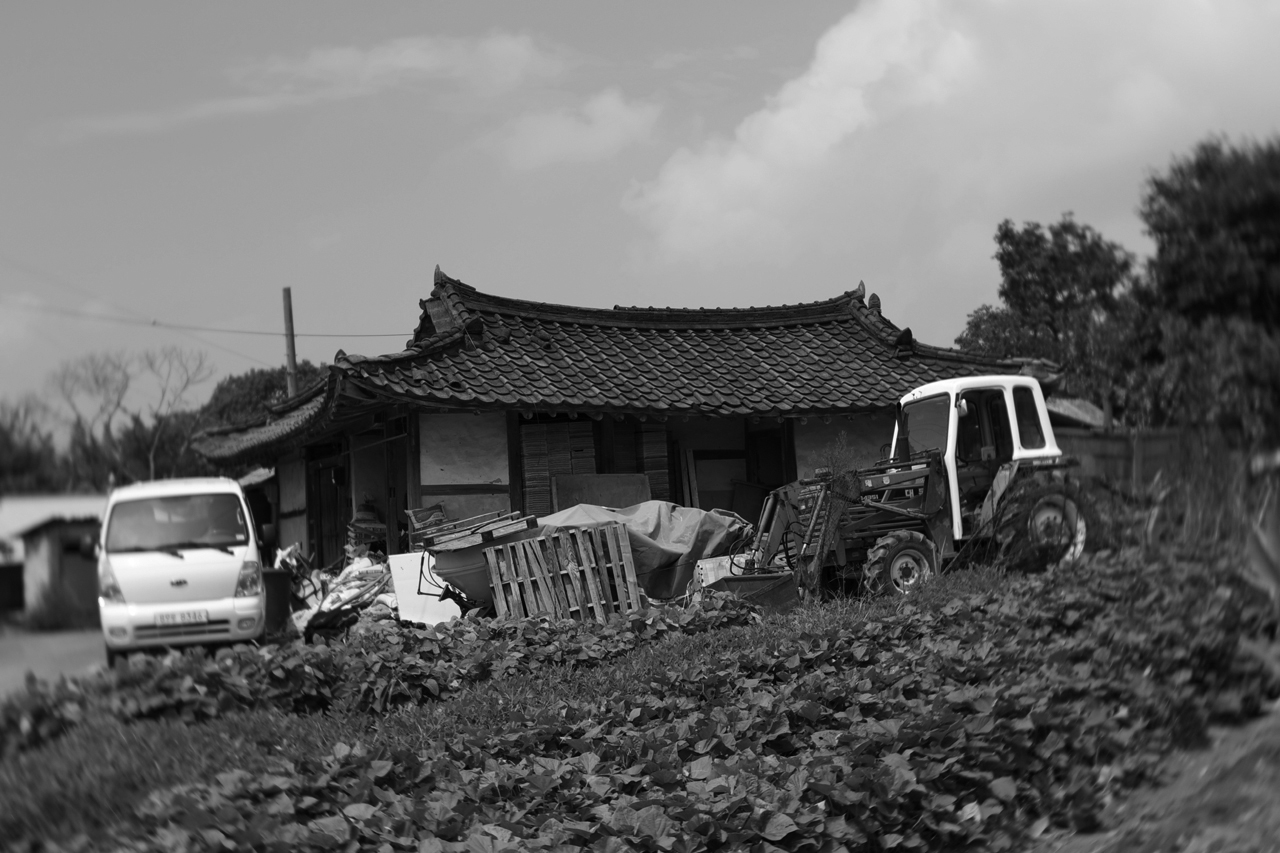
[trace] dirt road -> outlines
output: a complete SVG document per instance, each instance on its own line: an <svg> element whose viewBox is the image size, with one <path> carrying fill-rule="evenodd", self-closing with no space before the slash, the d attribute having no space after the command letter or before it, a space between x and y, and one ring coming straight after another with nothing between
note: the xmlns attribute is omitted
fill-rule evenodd
<svg viewBox="0 0 1280 853"><path fill-rule="evenodd" d="M105 655L101 631L97 629L59 632L29 632L7 629L0 636L0 696L7 695L24 685L26 671L33 671L39 678L56 679L59 675L76 676L86 674L96 666L105 665Z"/></svg>

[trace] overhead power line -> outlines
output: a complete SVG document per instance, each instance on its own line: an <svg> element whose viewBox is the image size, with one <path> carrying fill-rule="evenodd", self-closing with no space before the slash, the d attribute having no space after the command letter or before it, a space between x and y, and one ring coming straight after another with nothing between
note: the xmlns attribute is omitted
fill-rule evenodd
<svg viewBox="0 0 1280 853"><path fill-rule="evenodd" d="M139 319L144 319L140 313L114 304L94 294L90 293L65 279L17 259L5 253L0 253L0 262L46 284L75 293L85 298L103 301L122 313L133 315ZM202 337L190 331L179 330L184 335L206 345L265 367L273 366L255 357Z"/></svg>
<svg viewBox="0 0 1280 853"><path fill-rule="evenodd" d="M278 331L246 330L171 323L154 319L128 317L100 314L57 306L12 302L5 302L5 307L15 308L97 321L136 326L144 326L183 331L258 336L284 337L286 333ZM294 337L327 338L374 338L391 337L400 338L407 337L406 332L392 333L313 333L296 332Z"/></svg>

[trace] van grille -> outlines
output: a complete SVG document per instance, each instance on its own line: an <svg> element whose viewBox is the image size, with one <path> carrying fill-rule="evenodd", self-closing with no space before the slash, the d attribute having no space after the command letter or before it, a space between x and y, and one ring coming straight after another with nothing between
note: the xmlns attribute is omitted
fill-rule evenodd
<svg viewBox="0 0 1280 853"><path fill-rule="evenodd" d="M230 620L211 620L207 623L184 625L154 626L139 626L135 628L135 635L140 640L226 634L231 633Z"/></svg>

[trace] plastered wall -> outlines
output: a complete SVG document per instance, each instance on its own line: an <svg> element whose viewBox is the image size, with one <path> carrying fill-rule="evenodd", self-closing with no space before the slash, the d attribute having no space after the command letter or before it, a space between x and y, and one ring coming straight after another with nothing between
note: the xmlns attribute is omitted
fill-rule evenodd
<svg viewBox="0 0 1280 853"><path fill-rule="evenodd" d="M504 413L460 414L423 414L419 416L419 470L421 487L419 505L424 507L442 503L449 518L460 519L495 511L510 511L507 417Z"/></svg>
<svg viewBox="0 0 1280 853"><path fill-rule="evenodd" d="M502 413L479 414L420 414L420 462L421 482L424 493L432 486L453 485L507 485L509 481L506 416Z"/></svg>

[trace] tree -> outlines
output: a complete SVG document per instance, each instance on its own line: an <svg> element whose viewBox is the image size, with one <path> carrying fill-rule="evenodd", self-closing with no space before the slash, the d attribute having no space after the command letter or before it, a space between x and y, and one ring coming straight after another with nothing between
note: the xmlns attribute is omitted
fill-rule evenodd
<svg viewBox="0 0 1280 853"><path fill-rule="evenodd" d="M189 394L193 388L211 378L213 372L204 352L191 352L172 347L167 347L157 351L147 351L140 356L140 364L153 379L158 393L148 405L151 417L149 441L145 448L148 468L148 479L155 479L157 471L156 457L163 440L167 438L177 439L177 444L171 451L178 459L188 451L194 432L200 428L201 418L199 411L183 418L174 417L187 407ZM134 421L140 424L140 419L135 416Z"/></svg>
<svg viewBox="0 0 1280 853"><path fill-rule="evenodd" d="M1157 250L1148 267L1151 299L1159 320L1154 336L1160 357L1152 367L1142 403L1148 408L1167 407L1169 421L1213 425L1241 445L1273 445L1280 441L1280 140L1280 136L1267 142L1232 145L1218 138L1200 143L1188 157L1175 159L1166 173L1149 178L1140 211Z"/></svg>
<svg viewBox="0 0 1280 853"><path fill-rule="evenodd" d="M73 484L105 489L112 479L125 482L205 472L205 466L189 451L192 438L203 422L199 411L190 408L192 391L213 375L205 354L169 347L132 356L121 353L91 354L61 365L49 379L61 403L70 434L67 462ZM145 395L138 406L130 403L130 391Z"/></svg>
<svg viewBox="0 0 1280 853"><path fill-rule="evenodd" d="M126 398L135 377L131 358L120 352L90 354L60 365L49 378L49 383L59 398L70 432L68 459L70 474L76 485L87 485L97 489L105 488L113 472L120 468L122 463L116 438L117 421L124 411Z"/></svg>
<svg viewBox="0 0 1280 853"><path fill-rule="evenodd" d="M236 425L252 423L265 419L269 413L269 407L284 402L287 396L287 373L285 367L264 369L252 369L244 373L227 377L218 382L203 410L211 424ZM325 365L316 366L305 359L297 365L298 388L304 389L325 377L329 371Z"/></svg>
<svg viewBox="0 0 1280 853"><path fill-rule="evenodd" d="M1090 227L1076 222L1069 212L1047 228L1029 221L1020 228L1007 219L999 224L995 237L1001 280L998 292L1001 306L982 305L969 316L966 327L955 342L962 350L996 358L1027 357L1050 359L1063 367L1067 392L1090 397L1102 404L1104 389L1109 387L1106 365L1097 361L1098 351L1107 347L1107 321L1133 284L1134 256Z"/></svg>
<svg viewBox="0 0 1280 853"><path fill-rule="evenodd" d="M55 447L51 431L47 428L48 410L38 398L29 396L14 402L0 401L0 494L43 492L56 491L62 487L63 480L59 457Z"/></svg>
<svg viewBox="0 0 1280 853"><path fill-rule="evenodd" d="M1260 325L1269 332L1280 331L1280 136L1263 143L1247 142L1234 146L1219 138L1200 143L1188 157L1175 159L1166 174L1150 177L1139 210L1157 249L1149 270L1164 307L1198 325L1208 317L1238 317Z"/></svg>
<svg viewBox="0 0 1280 853"><path fill-rule="evenodd" d="M148 421L135 412L119 432L118 439L124 461L125 475L130 479L159 479L183 476L212 476L218 472L192 448L193 439L205 423L201 410L182 410Z"/></svg>

